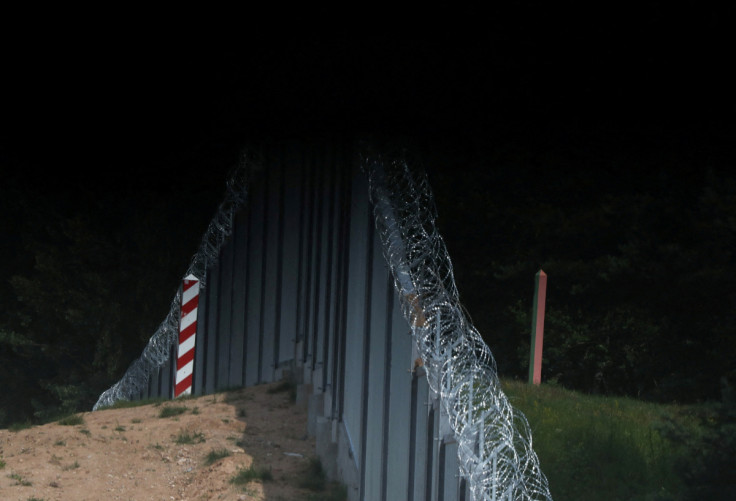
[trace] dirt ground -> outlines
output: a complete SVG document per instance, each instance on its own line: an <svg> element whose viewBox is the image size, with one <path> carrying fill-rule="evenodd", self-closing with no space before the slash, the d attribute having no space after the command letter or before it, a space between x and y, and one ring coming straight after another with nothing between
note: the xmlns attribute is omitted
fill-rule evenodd
<svg viewBox="0 0 736 501"><path fill-rule="evenodd" d="M81 414L82 423L64 425L58 422L18 431L0 430L0 499L9 501L52 500L76 501L125 500L253 500L282 501L323 499L320 494L299 486L307 480L314 480L314 460L315 442L306 435L306 409L293 403L290 395L278 382L207 396L135 407L103 410ZM256 471L270 470L271 480L256 479L242 486L230 482L242 470L252 467Z"/></svg>

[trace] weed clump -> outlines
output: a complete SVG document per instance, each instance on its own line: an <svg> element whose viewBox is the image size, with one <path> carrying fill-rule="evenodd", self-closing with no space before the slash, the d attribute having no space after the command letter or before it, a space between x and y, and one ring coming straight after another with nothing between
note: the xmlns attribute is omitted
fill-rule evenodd
<svg viewBox="0 0 736 501"><path fill-rule="evenodd" d="M300 479L299 486L312 491L316 494L310 494L307 499L309 501L345 501L347 498L347 491L344 485L334 482L328 482L326 473L319 458L310 458L306 468L303 472Z"/></svg>
<svg viewBox="0 0 736 501"><path fill-rule="evenodd" d="M189 444L204 443L205 439L203 434L199 432L191 433L188 431L181 431L175 439L175 443L180 444Z"/></svg>
<svg viewBox="0 0 736 501"><path fill-rule="evenodd" d="M252 481L258 480L265 481L271 481L273 478L270 468L257 468L252 464L249 468L241 468L235 476L229 482L236 485L245 485Z"/></svg>
<svg viewBox="0 0 736 501"><path fill-rule="evenodd" d="M213 450L206 456L204 464L206 465L210 465L214 463L223 458L227 457L231 455L230 451L226 449L221 449L217 450Z"/></svg>
<svg viewBox="0 0 736 501"><path fill-rule="evenodd" d="M324 491L326 483L326 475L320 460L317 458L310 458L307 467L300 478L299 486L314 491Z"/></svg>
<svg viewBox="0 0 736 501"><path fill-rule="evenodd" d="M185 406L166 406L160 409L159 418L167 418L177 416L184 413L189 409Z"/></svg>
<svg viewBox="0 0 736 501"><path fill-rule="evenodd" d="M20 475L16 473L12 474L11 473L8 477L16 481L16 485L27 486L31 486L32 484L30 481L26 480Z"/></svg>

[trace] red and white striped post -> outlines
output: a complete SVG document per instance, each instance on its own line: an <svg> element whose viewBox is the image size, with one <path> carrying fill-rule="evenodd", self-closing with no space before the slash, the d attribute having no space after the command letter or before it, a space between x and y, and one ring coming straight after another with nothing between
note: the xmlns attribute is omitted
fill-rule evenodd
<svg viewBox="0 0 736 501"><path fill-rule="evenodd" d="M529 384L539 385L541 381L542 353L546 295L547 276L542 269L535 275L535 289L532 320L531 345L530 354L529 379Z"/></svg>
<svg viewBox="0 0 736 501"><path fill-rule="evenodd" d="M191 394L192 386L196 334L199 291L199 280L193 275L189 275L183 280L179 337L176 380L174 394L174 398L184 395Z"/></svg>

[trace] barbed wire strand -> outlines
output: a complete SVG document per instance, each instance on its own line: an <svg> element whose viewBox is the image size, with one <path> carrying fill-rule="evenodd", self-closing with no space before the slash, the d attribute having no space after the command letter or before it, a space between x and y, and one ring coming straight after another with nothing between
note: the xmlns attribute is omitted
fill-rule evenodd
<svg viewBox="0 0 736 501"><path fill-rule="evenodd" d="M118 401L128 401L137 398L147 387L151 375L169 361L171 348L178 342L181 299L178 291L171 303L169 311L166 317L149 340L140 357L133 362L119 381L100 395L92 410L111 406ZM206 286L206 269L218 261L220 249L232 232L235 212L247 201L248 191L248 172L256 162L250 154L244 153L237 167L231 171L227 179L225 197L206 229L197 252L193 257L184 276L194 275L200 282L200 291Z"/></svg>
<svg viewBox="0 0 736 501"><path fill-rule="evenodd" d="M425 174L409 166L404 154L386 158L376 155L363 156L362 166L369 176L370 195L377 229L383 245L384 255L393 275L403 314L411 326L416 345L425 367L430 388L439 395L458 444L458 457L461 476L467 479L472 501L503 501L552 500L547 480L540 468L538 458L532 447L532 438L528 422L523 414L511 406L501 387L492 353L466 315L460 302L452 265L443 240L435 225L436 213L432 192Z"/></svg>

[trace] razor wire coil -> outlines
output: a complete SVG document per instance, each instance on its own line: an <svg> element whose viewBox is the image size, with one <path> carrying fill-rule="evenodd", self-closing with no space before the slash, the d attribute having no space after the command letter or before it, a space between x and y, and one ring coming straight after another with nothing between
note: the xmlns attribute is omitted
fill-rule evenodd
<svg viewBox="0 0 736 501"><path fill-rule="evenodd" d="M169 362L171 349L178 341L181 298L178 291L171 303L168 314L149 340L140 357L132 362L121 379L111 387L101 394L93 408L95 410L113 405L117 401L127 401L137 398L146 387L153 372ZM248 171L254 161L245 154L236 168L232 170L227 179L225 196L208 226L202 238L197 252L193 257L184 276L193 275L200 281L200 287L204 289L207 268L217 262L221 247L232 233L235 212L247 201L248 191Z"/></svg>
<svg viewBox="0 0 736 501"><path fill-rule="evenodd" d="M376 225L400 300L402 312L411 325L415 342L425 367L430 388L439 395L457 442L460 474L467 479L471 499L478 501L515 500L552 500L548 485L533 448L529 425L523 414L513 408L502 391L493 356L461 305L451 262L443 240L435 225L437 215L430 186L425 175L410 168L405 159L370 156L363 159L363 165L369 176L369 187ZM134 399L145 389L152 372L168 362L171 348L178 338L180 298L178 293L172 301L169 313L150 339L141 356L132 363L122 378L100 396L93 410L112 405L117 401ZM221 247L232 232L234 214L247 198L247 171L245 159L229 178L225 198L207 229L185 275L194 274L205 287L206 269L217 261Z"/></svg>
<svg viewBox="0 0 736 501"><path fill-rule="evenodd" d="M375 222L400 300L402 311L412 328L414 340L425 367L430 388L439 396L458 444L458 458L461 476L467 479L471 499L475 501L517 500L552 500L547 480L540 468L538 458L532 447L532 438L529 425L524 415L512 407L502 390L492 353L469 319L460 303L451 261L443 240L435 225L436 213L432 192L425 174L411 168L403 155L389 158L372 155L363 158L363 168L369 175L370 196L374 209Z"/></svg>

